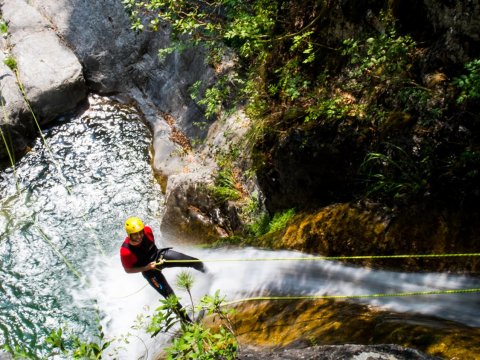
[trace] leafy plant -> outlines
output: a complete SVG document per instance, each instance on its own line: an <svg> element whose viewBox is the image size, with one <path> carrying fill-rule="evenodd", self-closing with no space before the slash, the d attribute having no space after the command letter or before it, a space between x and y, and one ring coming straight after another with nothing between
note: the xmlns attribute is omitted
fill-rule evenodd
<svg viewBox="0 0 480 360"><path fill-rule="evenodd" d="M228 76L221 76L217 81L215 85L205 90L205 95L201 99L197 101L198 104L204 106L205 110L205 116L209 118L220 113L224 105L228 100L229 95L235 92L235 83L229 80Z"/></svg>
<svg viewBox="0 0 480 360"><path fill-rule="evenodd" d="M295 209L291 208L293 209L288 209L280 213L276 213L273 217L269 224L269 232L273 232L284 229L287 225L290 220L295 214Z"/></svg>
<svg viewBox="0 0 480 360"><path fill-rule="evenodd" d="M174 340L172 345L166 349L167 356L166 359L231 359L235 359L236 347L235 341L230 334L225 328L221 327L219 331L214 333L209 329L194 324L189 326L187 330L179 337Z"/></svg>
<svg viewBox="0 0 480 360"><path fill-rule="evenodd" d="M209 315L218 316L221 323L217 329L210 329L197 322L191 323L183 321L177 316L178 312L178 298L173 296L161 301L161 306L156 309L149 325L147 331L152 337L156 335L160 332L167 332L180 327L171 345L166 349L167 359L235 359L238 347L231 322L228 315L231 313L223 308L224 298L219 295L218 290L213 297L209 296L205 296L201 299L200 304L194 307L193 311L205 312ZM177 279L177 284L187 291L191 299L191 287L193 283L192 277L181 273Z"/></svg>
<svg viewBox="0 0 480 360"><path fill-rule="evenodd" d="M366 175L367 191L367 195L374 195L382 197L397 199L407 198L425 193L428 189L428 181L430 174L429 156L426 156L418 161L415 159L399 146L388 143L385 153L375 152L371 152L366 156L361 168Z"/></svg>
<svg viewBox="0 0 480 360"><path fill-rule="evenodd" d="M46 342L51 345L52 349L55 349L75 360L87 359L91 360L102 359L104 352L111 344L113 340L106 340L105 335L103 332L102 326L98 326L98 331L97 335L98 341L85 341L74 335L70 335L70 337L66 339L63 338L63 332L61 328L57 330L53 330L47 338Z"/></svg>
<svg viewBox="0 0 480 360"><path fill-rule="evenodd" d="M13 359L23 359L21 360L29 359L33 359L31 360L37 359L37 355L33 354L23 347L19 345L15 345L13 346L6 344L1 347L0 348L2 349L11 355Z"/></svg>
<svg viewBox="0 0 480 360"><path fill-rule="evenodd" d="M246 217L247 218L251 218L257 216L261 210L261 203L257 192L254 192L247 200L243 206L242 205L241 211L242 215Z"/></svg>
<svg viewBox="0 0 480 360"><path fill-rule="evenodd" d="M178 297L172 295L164 299L160 300L161 305L155 309L155 314L153 315L148 323L146 330L153 337L157 335L161 332L167 332L178 325L181 325L183 329L186 326L180 315L179 317L179 309L178 307L179 301Z"/></svg>
<svg viewBox="0 0 480 360"><path fill-rule="evenodd" d="M250 226L250 232L255 236L261 236L266 234L284 229L288 224L288 223L295 214L295 209L291 208L279 213L275 213L271 219L267 212L258 217L258 220Z"/></svg>
<svg viewBox="0 0 480 360"><path fill-rule="evenodd" d="M301 74L301 65L311 64L315 59L315 33L310 27L315 20L302 29L283 30L286 34L280 35L274 32L279 29L279 13L284 5L277 1L260 0L250 1L226 0L202 1L180 0L150 0L146 1L122 0L126 10L130 16L133 30L141 30L147 22L153 30L157 30L160 24L169 24L172 30L172 43L158 53L162 59L173 52L195 47L200 45L207 50L209 62L217 71L218 77L215 84L205 91L202 97L195 96L195 101L204 107L207 118L219 114L225 105L230 106L247 102L250 114L263 112L268 103L268 96L264 90L263 80L259 79L257 70L264 67L274 44L286 43L292 55L285 65L272 70L277 74L278 80L269 81L270 93L279 93L291 100L299 99L310 84L308 79L304 79ZM235 65L226 71L217 66L228 53ZM238 75L245 73L246 77ZM229 76L224 76L227 71Z"/></svg>
<svg viewBox="0 0 480 360"><path fill-rule="evenodd" d="M219 171L217 175L215 181L215 185L211 189L215 197L220 201L238 200L241 196L241 192L238 187L238 181L237 181L234 173L230 167L226 167Z"/></svg>
<svg viewBox="0 0 480 360"><path fill-rule="evenodd" d="M325 85L331 77L326 68L312 84L306 84L301 91L305 100L306 109L305 123L318 119L337 120L350 116L365 117L369 110L367 101L357 102L355 98L369 98L369 93L388 88L402 89L405 85L412 89L412 82L409 77L415 43L409 35L398 36L393 26L385 19L387 30L365 39L361 38L351 38L344 41L341 53L345 58L347 63L335 88L329 90ZM415 88L416 93L408 92L423 100L427 98L428 93ZM292 88L302 89L302 86L292 84ZM289 71L290 77L294 76L295 72ZM413 106L414 100L406 105ZM426 100L421 104L426 107ZM284 81L289 77L283 76ZM293 95L300 96L300 92Z"/></svg>
<svg viewBox="0 0 480 360"><path fill-rule="evenodd" d="M305 117L305 122L313 121L323 117L328 120L342 119L351 111L351 107L340 97L319 97L315 102L306 109L307 114Z"/></svg>
<svg viewBox="0 0 480 360"><path fill-rule="evenodd" d="M467 74L462 75L454 79L453 82L454 85L459 88L460 94L457 99L457 103L461 104L465 102L470 99L475 99L480 97L480 59L475 59L465 65L465 69L467 70Z"/></svg>
<svg viewBox="0 0 480 360"><path fill-rule="evenodd" d="M254 223L249 226L249 231L253 236L258 237L265 234L269 232L270 216L266 213L262 213L257 219Z"/></svg>
<svg viewBox="0 0 480 360"><path fill-rule="evenodd" d="M107 340L100 324L97 328L98 332L95 336L99 339L96 341L85 341L70 333L66 338L62 327L51 331L49 335L45 340L45 347L47 348L48 354L42 356L36 353L31 352L19 345L14 346L4 345L3 349L12 355L14 359L25 359L54 358L60 355L62 355L70 359L79 360L97 360L101 359L105 352L110 346L113 340Z"/></svg>
<svg viewBox="0 0 480 360"><path fill-rule="evenodd" d="M476 151L471 149L465 149L460 155L460 159L459 163L461 167L465 169L469 169L468 173L467 171L467 176L472 177L473 177L478 175L480 171L480 151Z"/></svg>
<svg viewBox="0 0 480 360"><path fill-rule="evenodd" d="M182 271L177 277L177 281L176 283L177 287L186 291L189 295L192 308L192 318L195 319L195 311L193 299L191 295L191 291L194 281L194 279L190 273L186 271Z"/></svg>
<svg viewBox="0 0 480 360"><path fill-rule="evenodd" d="M280 91L280 96L288 99L292 101L298 98L309 88L310 82L304 78L301 74L300 68L298 64L297 59L293 59L288 62L283 66L275 71L277 74L279 79L276 84L271 84L269 88L269 92L273 95Z"/></svg>
<svg viewBox="0 0 480 360"><path fill-rule="evenodd" d="M352 66L350 72L350 77L361 78L367 83L371 81L381 82L387 80L392 81L402 81L406 72L410 69L411 55L415 47L415 43L409 35L401 36L397 35L395 30L392 26L390 29L374 37L370 37L363 41L351 38L344 41L344 46L343 55L350 56L350 63Z"/></svg>
<svg viewBox="0 0 480 360"><path fill-rule="evenodd" d="M123 0L124 5L132 20L132 28L139 29L144 28L139 25L140 14L147 15L150 19L149 26L154 30L158 29L159 24L166 23L171 24L175 42L190 42L195 45L201 43L213 49L213 44L229 43L228 45L237 48L242 55L249 56L263 46L262 41L274 24L274 18L275 6L267 0L248 2L229 0L199 1L181 0L153 0L140 2L133 0Z"/></svg>
<svg viewBox="0 0 480 360"><path fill-rule="evenodd" d="M476 189L480 176L480 149L469 146L457 152L451 152L446 160L444 161L443 172L440 176L449 179L453 182L460 183L463 188L472 187ZM459 201L463 198L464 194L456 195L456 200Z"/></svg>

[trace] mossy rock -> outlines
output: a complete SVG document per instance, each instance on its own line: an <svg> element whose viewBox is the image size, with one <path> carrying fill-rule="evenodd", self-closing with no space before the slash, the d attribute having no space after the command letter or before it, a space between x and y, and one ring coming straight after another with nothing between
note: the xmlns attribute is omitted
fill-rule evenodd
<svg viewBox="0 0 480 360"><path fill-rule="evenodd" d="M402 346L419 350L428 354L450 359L475 360L480 352L480 345L478 341L480 329L474 328L428 316L397 314L346 301L316 300L307 300L303 301L264 301L253 304L238 305L232 319L237 337L241 344L266 348L283 348L302 347L315 345L362 344L369 345L394 343ZM210 324L214 325L210 318Z"/></svg>
<svg viewBox="0 0 480 360"><path fill-rule="evenodd" d="M348 256L428 254L480 253L480 217L478 213L466 213L439 209L411 208L400 210L393 210L376 205L349 203L342 203L325 207L316 212L297 214L285 230L265 235L258 240L255 245L275 249L288 249L326 256ZM410 271L443 271L466 272L474 275L479 273L480 265L478 257L450 257L390 259L373 259L351 260L355 264L380 268L399 269Z"/></svg>

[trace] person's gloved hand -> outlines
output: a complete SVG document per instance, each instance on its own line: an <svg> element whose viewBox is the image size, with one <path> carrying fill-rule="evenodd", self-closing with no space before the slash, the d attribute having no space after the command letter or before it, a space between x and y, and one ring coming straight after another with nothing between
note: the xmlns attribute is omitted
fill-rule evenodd
<svg viewBox="0 0 480 360"><path fill-rule="evenodd" d="M152 270L156 268L157 264L156 262L151 262L146 265L145 266L143 271L147 271Z"/></svg>

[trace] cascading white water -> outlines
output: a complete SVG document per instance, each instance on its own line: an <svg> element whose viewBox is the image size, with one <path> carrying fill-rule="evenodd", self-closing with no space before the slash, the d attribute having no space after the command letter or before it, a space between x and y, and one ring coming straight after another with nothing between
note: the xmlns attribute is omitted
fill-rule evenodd
<svg viewBox="0 0 480 360"><path fill-rule="evenodd" d="M275 296L340 295L394 294L395 293L455 289L480 288L480 279L463 276L440 273L408 273L376 270L344 265L334 261L300 261L296 260L254 261L237 261L242 259L293 258L308 257L308 255L290 251L269 251L251 248L243 249L219 249L211 250L179 247L175 249L205 260L209 272L205 274L199 273L192 269L188 270L195 278L193 293L194 299L198 300L205 294L213 295L217 289L229 301L264 295ZM146 285L141 275L135 276L124 274L117 259L107 258L107 265L97 268L98 274L92 274L92 294L95 294L99 306L106 315L104 324L111 334L119 335L133 332L132 327L138 314L146 315L158 305L160 297L153 289ZM369 304L394 311L415 314L429 315L476 327L480 327L480 321L477 316L480 310L480 300L477 293L464 294L426 295L356 299L351 301ZM132 338L131 356L144 356L147 347L151 355L164 346L168 340L161 336L153 340L141 332L136 332L136 336L142 337L142 341ZM171 284L175 283L176 276L182 269L164 269L164 274ZM187 295L177 290L177 294L182 298L183 305L189 305Z"/></svg>
<svg viewBox="0 0 480 360"><path fill-rule="evenodd" d="M150 358L169 341L163 335L151 340L145 331L133 329L138 315L151 313L162 299L145 281L140 274L125 274L119 262L119 247L124 237L123 220L133 214L141 216L154 230L158 245L162 246L159 222L162 212L163 196L150 168L148 149L150 142L149 133L134 110L112 105L104 99L92 97L90 110L61 123L45 132L55 160L55 164L41 142L16 165L17 187L12 169L0 173L0 262L0 343L21 344L31 349L38 347L50 330L60 326L72 328L80 337L95 333L97 325L95 318L99 316L107 336L120 338L130 333L128 346L116 340L113 347L118 353L110 356L117 359ZM189 270L195 278L193 293L195 301L218 290L229 300L265 295L280 296L327 295L358 295L451 289L480 288L480 279L437 273L408 273L381 271L345 265L331 261L235 261L239 259L307 257L307 255L286 251L268 251L256 249L206 249L174 247L179 251L207 260L208 275ZM479 327L480 300L477 293L404 297L391 297L354 300L401 312L420 313ZM178 269L167 269L163 272L173 286ZM188 294L177 291L184 305L188 305ZM231 259L235 262L211 261L217 259Z"/></svg>

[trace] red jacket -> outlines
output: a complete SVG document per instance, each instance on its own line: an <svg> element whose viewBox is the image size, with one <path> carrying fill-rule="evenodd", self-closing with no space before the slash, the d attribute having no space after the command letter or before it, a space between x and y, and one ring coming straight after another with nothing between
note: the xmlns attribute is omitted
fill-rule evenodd
<svg viewBox="0 0 480 360"><path fill-rule="evenodd" d="M158 252L157 246L155 245L154 236L151 228L145 225L143 240L138 246L134 246L130 244L130 239L127 235L120 249L120 255L122 264L124 268L128 268L141 267L146 265L151 262L156 260L155 258Z"/></svg>

